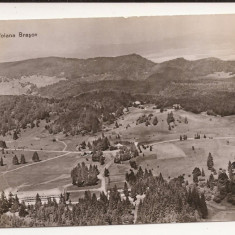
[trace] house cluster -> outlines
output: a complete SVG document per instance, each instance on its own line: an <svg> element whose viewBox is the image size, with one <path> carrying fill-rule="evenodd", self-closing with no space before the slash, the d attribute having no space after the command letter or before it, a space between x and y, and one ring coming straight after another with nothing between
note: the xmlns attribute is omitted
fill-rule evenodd
<svg viewBox="0 0 235 235"><path fill-rule="evenodd" d="M139 101L136 101L132 103L134 107L137 107L141 109L144 109L144 105L141 105L143 104Z"/></svg>
<svg viewBox="0 0 235 235"><path fill-rule="evenodd" d="M173 107L173 109L178 110L178 109L182 109L181 105L179 104L174 104Z"/></svg>

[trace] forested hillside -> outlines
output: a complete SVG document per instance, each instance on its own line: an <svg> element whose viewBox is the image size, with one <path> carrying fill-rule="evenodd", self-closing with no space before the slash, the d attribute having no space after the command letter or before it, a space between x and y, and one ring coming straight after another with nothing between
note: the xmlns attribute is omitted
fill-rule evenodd
<svg viewBox="0 0 235 235"><path fill-rule="evenodd" d="M147 78L148 74L151 70L155 63L135 54L122 56L114 57L100 57L87 59L83 59L52 57L33 59L23 61L2 63L0 65L0 77L11 79L18 79L23 76L40 75L49 76L64 77L68 79L76 79L80 81L114 80L126 79L133 80L142 80Z"/></svg>
<svg viewBox="0 0 235 235"><path fill-rule="evenodd" d="M46 98L34 96L0 96L0 132L3 136L13 131L19 134L21 129L32 128L39 125L41 120L46 120L46 128L49 132L55 134L61 132L74 135L79 133L96 132L102 129L102 124L106 122L109 124L114 122L117 118L121 116L125 107L132 106L132 102L136 100L148 103L154 103L159 107L172 107L173 104L178 103L186 110L198 113L205 111L211 114L218 114L223 116L235 114L235 91L207 91L206 84L204 93L200 89L190 88L190 84L185 84L173 84L171 88L156 94L139 93L131 94L124 89L120 90L116 89L104 91L98 89L94 91L86 92L73 97L65 97L61 99L57 98ZM182 91L182 86L189 88Z"/></svg>
<svg viewBox="0 0 235 235"><path fill-rule="evenodd" d="M13 134L13 130L18 135L22 129L31 128L40 125L40 120L46 120L46 124L45 128L51 133L57 133L62 131L65 133L74 135L75 134L90 132L94 133L100 130L103 122L113 123L117 117L123 114L124 107L128 107L133 99L129 94L116 92L91 92L82 94L77 97L69 97L62 99L51 99L34 96L0 96L0 131L3 136L10 133Z"/></svg>
<svg viewBox="0 0 235 235"><path fill-rule="evenodd" d="M126 183L124 187L124 196L121 195L116 186L110 189L109 197L105 193L101 192L98 199L95 193L93 194L89 191L85 191L83 198L80 198L77 204L73 204L69 203L65 196L61 194L59 204L52 198L48 198L47 203L43 204L38 193L35 205L30 205L26 206L24 202L20 203L18 197L10 194L8 200L3 192L0 198L0 227L30 227L53 226L78 226L101 225L130 224L134 224L134 210L137 210L137 218L136 223L153 223L176 222L195 222L200 221L207 216L207 208L204 195L199 193L195 187L192 191L182 185L181 177L172 180L168 182L160 175L156 177L153 176L151 171L139 169L136 174L132 172L127 179L131 187L130 194ZM146 195L144 199L140 201L138 208L135 208L136 195ZM9 212L16 213L20 216L9 216L4 213Z"/></svg>
<svg viewBox="0 0 235 235"><path fill-rule="evenodd" d="M38 87L34 84L30 84L30 76L25 84L18 82L22 86L34 90L28 90L26 95L14 96L0 96L0 131L3 136L11 130L15 130L19 135L21 129L38 125L40 121L45 119L47 123L46 128L50 133L57 133L62 131L68 134L74 134L100 131L103 122L113 123L122 113L124 107L130 106L132 102L137 100L148 103L153 103L160 107L170 107L174 104L180 104L185 110L199 113L204 111L214 115L218 114L223 116L235 114L235 82L234 78L235 66L234 61L227 61L211 58L194 61L188 61L182 58L156 64L136 54L107 58L103 57L84 60L59 58L45 58L0 64L0 74L6 86L7 81L16 80L24 76L39 75L52 76L51 84ZM61 77L66 78L60 81Z"/></svg>

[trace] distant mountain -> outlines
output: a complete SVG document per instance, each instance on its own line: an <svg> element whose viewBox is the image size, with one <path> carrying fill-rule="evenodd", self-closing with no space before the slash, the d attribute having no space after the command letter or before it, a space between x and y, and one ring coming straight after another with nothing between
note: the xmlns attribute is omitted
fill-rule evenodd
<svg viewBox="0 0 235 235"><path fill-rule="evenodd" d="M209 58L192 61L187 60L183 58L178 58L157 64L136 54L114 57L101 57L86 59L77 59L53 57L33 59L15 62L0 63L0 95L38 94L49 97L58 97L75 96L85 92L97 90L121 90L132 93L156 94L156 92L163 92L172 88L177 84L185 82L191 82L198 83L202 81L206 81L211 84L220 79L224 80L216 88L215 84L207 89L219 90L222 89L222 84L226 79L235 77L235 61L225 61L215 58ZM231 87L228 82L225 87ZM234 79L228 81L234 83Z"/></svg>
<svg viewBox="0 0 235 235"><path fill-rule="evenodd" d="M63 77L69 79L77 79L81 81L114 80L124 79L133 80L138 80L145 79L148 75L152 68L155 64L153 62L146 59L136 54L129 55L114 57L101 57L86 59L76 59L66 58L52 57L33 59L16 62L9 62L0 64L0 76L9 79L18 79L24 76L30 76L35 75L55 77Z"/></svg>
<svg viewBox="0 0 235 235"><path fill-rule="evenodd" d="M175 73L176 78L192 78L204 76L218 72L232 73L235 74L235 61L224 61L216 58L210 57L212 58L208 58L192 61L187 60L183 58L179 58L167 61L162 63L155 66L155 74L165 74L169 75L169 73Z"/></svg>

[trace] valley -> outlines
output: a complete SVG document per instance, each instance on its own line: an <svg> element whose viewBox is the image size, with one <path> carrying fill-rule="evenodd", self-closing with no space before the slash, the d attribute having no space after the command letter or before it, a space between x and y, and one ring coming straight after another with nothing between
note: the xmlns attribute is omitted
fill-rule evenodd
<svg viewBox="0 0 235 235"><path fill-rule="evenodd" d="M12 213L22 219L26 218L33 223L52 225L59 223L61 214L65 217L69 214L69 219L64 219L62 224L119 224L211 221L234 219L234 203L235 135L235 85L234 81L235 65L233 61L224 61L214 58L191 61L180 58L157 64L138 55L133 54L117 57L102 57L87 59L73 59L52 57L0 64L1 87L0 92L0 136L1 143L0 190L3 191L1 203L8 200L9 208L3 209L8 213ZM57 211L57 216L48 222L37 214L50 213L48 207ZM86 220L71 213L82 214L84 205L90 213L83 215Z"/></svg>

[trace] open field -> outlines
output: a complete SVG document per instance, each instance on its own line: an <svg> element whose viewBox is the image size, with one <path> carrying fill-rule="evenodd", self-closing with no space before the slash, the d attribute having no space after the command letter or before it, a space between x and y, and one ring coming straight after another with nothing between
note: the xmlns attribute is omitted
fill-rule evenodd
<svg viewBox="0 0 235 235"><path fill-rule="evenodd" d="M137 165L152 170L153 174L157 175L161 172L163 176L169 179L185 174L185 178L190 184L192 181L192 172L195 167L203 168L207 179L211 173L207 168L207 159L209 152L213 155L216 171L220 168L227 169L228 161L235 161L235 121L234 117L219 117L209 116L205 114L194 114L180 110L176 111L171 109L162 113L157 109L153 109L153 105L145 105L143 109L130 107L129 112L125 112L123 116L117 120L119 126L117 129L114 124L106 125L104 133L113 145L117 141L116 136L120 134L120 141L138 142L142 151L136 159ZM7 146L13 150L5 150L5 153L0 153L3 159L5 165L0 168L0 189L16 193L23 197L33 195L39 192L46 195L51 192L61 192L68 190L72 202L76 202L79 197L83 196L86 189L99 195L99 191L108 190L115 185L119 188L123 188L125 180L125 175L131 168L128 161L116 165L113 161L116 151L107 151L105 154L106 159L104 167L99 165L101 164L92 162L91 155L82 156L78 151L78 146L82 141L91 142L101 136L101 132L94 135L83 135L65 137L63 134L53 135L47 134L42 125L38 128L28 129L22 133L19 139L15 141L7 139ZM97 164L100 171L100 180L98 184L94 186L80 188L72 186L70 172L74 166L83 161L87 164ZM144 114L148 115L152 114L153 116L150 121L151 126L146 126L145 123L136 125L136 120ZM25 156L27 164L14 166L12 164L12 156L17 155L19 159L22 152ZM41 162L34 164L32 160L33 151L27 151L27 149L38 149ZM171 124L172 129L168 130L168 125L166 121L167 115L172 110L176 122ZM104 168L108 169L110 173L109 178L104 179L103 172ZM152 125L152 120L156 115L158 119L158 123L156 126ZM179 135L187 135L188 139L180 142ZM196 133L201 134L201 139L193 139ZM143 149L142 144L146 146L152 146L152 152L149 147ZM215 214L214 208L210 213ZM186 118L189 123L184 123ZM25 147L25 151L19 149Z"/></svg>
<svg viewBox="0 0 235 235"><path fill-rule="evenodd" d="M203 168L207 178L210 173L207 168L207 158L210 151L214 159L215 167L218 171L219 168L227 169L228 161L235 161L235 118L231 116L229 117L209 116L205 114L198 114L198 115L180 110L179 111L169 110L160 114L159 110L153 109L151 105L146 105L144 109L134 108L130 108L128 113L125 113L117 122L122 125L118 128L114 128L114 124L106 134L112 136L112 140L115 141L115 137L118 133L123 141L138 142L153 147L151 152L149 148L145 149L141 148L142 153L136 159L137 165L143 168L151 169L156 176L161 172L164 177L170 178L185 174L185 179L192 183L192 172L195 167ZM108 187L111 187L115 184L122 188L125 180L125 173L131 169L128 161L122 164L113 164L110 168L110 183ZM158 125L145 126L145 123L136 125L136 120L143 114L147 115L152 114L158 118ZM168 111L173 111L175 120L174 128L169 131L166 119ZM179 136L186 134L189 140L180 141ZM201 139L193 139L196 133L201 134ZM183 123L187 116L188 124ZM196 150L191 150L193 145ZM130 127L126 128L129 123ZM206 138L203 137L205 133Z"/></svg>
<svg viewBox="0 0 235 235"><path fill-rule="evenodd" d="M207 139L197 140L193 140L181 141L173 143L160 145L161 147L157 145L153 147L153 155L152 153L144 157L140 156L137 159L137 163L144 168L151 168L155 174L159 174L160 172L166 177L175 177L184 174L186 179L190 178L189 181L192 181L192 176L188 178L188 175L192 175L192 172L195 167L203 168L207 178L212 173L207 170L207 158L210 151L213 157L216 170L220 168L227 169L228 164L229 160L234 162L235 158L234 149L235 137L232 141L230 138L230 145L227 144L226 140ZM192 150L192 146L194 146L195 150ZM165 148L166 152L165 150L166 154L163 153ZM163 158L164 155L168 157ZM174 148L171 148L173 144Z"/></svg>
<svg viewBox="0 0 235 235"><path fill-rule="evenodd" d="M0 157L4 158L3 159L4 166L1 166L0 169L0 173L14 169L16 169L23 166L27 166L29 164L33 163L32 158L34 152L28 151L15 151L5 150L5 153L0 152ZM39 157L40 161L43 161L61 155L60 153L52 153L38 152ZM23 164L13 165L12 162L13 157L16 155L20 164L21 155L22 154L25 156L26 164ZM7 151L8 153L8 154L6 153Z"/></svg>
<svg viewBox="0 0 235 235"><path fill-rule="evenodd" d="M55 159L51 159L48 161L43 161L27 166L27 164L24 165L24 168L20 169L20 167L14 171L5 172L0 176L5 178L8 186L8 190L14 190L12 191L18 190L18 187L20 187L20 191L39 191L39 192L53 188L57 188L61 189L71 184L71 180L70 173L71 169L77 164L83 161L87 163L87 164L92 162L87 160L77 154L70 154L66 153L66 154L56 156ZM1 188L2 190L6 188Z"/></svg>
<svg viewBox="0 0 235 235"><path fill-rule="evenodd" d="M57 137L50 134L48 132L45 128L46 123L45 121L41 121L39 125L39 127L29 128L26 129L21 131L19 138L17 140L13 140L12 136L7 136L1 139L5 140L8 148L17 149L17 148L21 149L52 150L63 150L64 146L64 144L58 141L55 141Z"/></svg>

